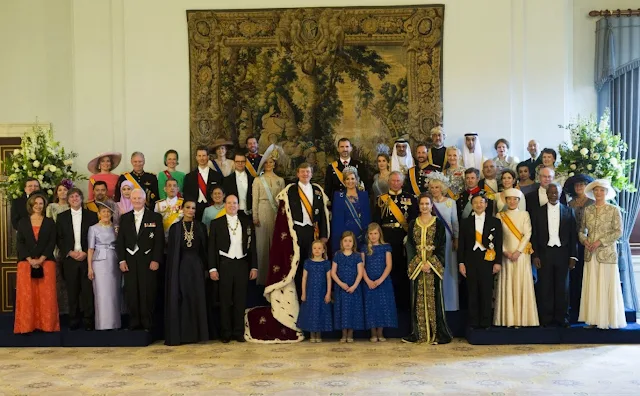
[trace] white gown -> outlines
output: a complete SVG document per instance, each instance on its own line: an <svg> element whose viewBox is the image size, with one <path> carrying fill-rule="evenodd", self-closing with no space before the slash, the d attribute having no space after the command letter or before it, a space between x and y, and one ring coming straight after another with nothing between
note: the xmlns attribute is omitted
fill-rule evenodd
<svg viewBox="0 0 640 396"><path fill-rule="evenodd" d="M494 326L539 326L539 321L533 279L530 254L521 253L515 263L504 256L502 267L497 277L496 296L494 315ZM523 237L520 241L510 230L501 216L503 232L503 251L512 252L516 250L523 252L530 241L532 230L529 214L525 211L515 210L509 210L505 212Z"/></svg>

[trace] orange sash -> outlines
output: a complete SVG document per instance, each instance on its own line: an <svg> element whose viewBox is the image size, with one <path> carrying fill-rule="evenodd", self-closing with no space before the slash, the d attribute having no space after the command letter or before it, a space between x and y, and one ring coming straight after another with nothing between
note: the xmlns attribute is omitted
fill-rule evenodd
<svg viewBox="0 0 640 396"><path fill-rule="evenodd" d="M484 259L487 261L492 261L496 258L496 253L494 249L487 249L485 255ZM475 233L475 240L481 247L486 248L483 244L482 241L482 234L480 233L476 230Z"/></svg>
<svg viewBox="0 0 640 396"><path fill-rule="evenodd" d="M523 235L515 226L510 218L505 212L501 212L500 215L501 218L515 237L520 241L522 241ZM527 254L532 254L533 252L532 246L531 242L528 242L524 249L522 253Z"/></svg>
<svg viewBox="0 0 640 396"><path fill-rule="evenodd" d="M496 192L487 184L485 183L483 188L486 193L487 197L492 200L495 200L495 196Z"/></svg>
<svg viewBox="0 0 640 396"><path fill-rule="evenodd" d="M402 226L408 232L408 224L404 215L400 209L395 202L391 199L389 194L383 194L380 198L385 202L389 209L396 219Z"/></svg>
<svg viewBox="0 0 640 396"><path fill-rule="evenodd" d="M139 184L133 177L133 176L128 172L123 173L123 174L127 180L131 182L132 183L134 188L142 189L142 188Z"/></svg>
<svg viewBox="0 0 640 396"><path fill-rule="evenodd" d="M299 198L300 196L301 201L307 212L311 221L312 221L314 228L314 239L317 239L319 236L319 228L317 222L314 222L313 211L312 206L308 199L306 195L298 185Z"/></svg>
<svg viewBox="0 0 640 396"><path fill-rule="evenodd" d="M409 173L410 183L415 196L418 197L421 193L415 174L416 174L414 168L410 168Z"/></svg>
<svg viewBox="0 0 640 396"><path fill-rule="evenodd" d="M226 215L226 208L222 208L218 213L215 218L216 219L217 219L225 215Z"/></svg>
<svg viewBox="0 0 640 396"><path fill-rule="evenodd" d="M344 182L344 178L343 174L338 168L338 163L339 162L335 161L331 164L334 171L339 180L342 184L342 185L346 187Z"/></svg>
<svg viewBox="0 0 640 396"><path fill-rule="evenodd" d="M94 186L96 182L96 180L92 177L90 177L89 180L92 186Z"/></svg>
<svg viewBox="0 0 640 396"><path fill-rule="evenodd" d="M246 168L251 175L255 178L258 176L257 173L256 169L253 166L247 157L246 166Z"/></svg>

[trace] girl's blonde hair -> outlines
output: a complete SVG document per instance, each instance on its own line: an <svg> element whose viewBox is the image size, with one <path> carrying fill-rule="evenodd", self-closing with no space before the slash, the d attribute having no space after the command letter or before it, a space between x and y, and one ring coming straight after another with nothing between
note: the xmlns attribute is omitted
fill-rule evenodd
<svg viewBox="0 0 640 396"><path fill-rule="evenodd" d="M379 244L385 244L385 243L381 227L378 223L373 222L369 224L369 225L365 236L367 244L367 255L370 255L369 256L373 254L373 247L372 243L369 239L369 232L374 231L372 230L377 230L379 234Z"/></svg>
<svg viewBox="0 0 640 396"><path fill-rule="evenodd" d="M348 237L351 237L353 242L353 246L352 250L353 252L357 252L358 251L357 246L357 239L355 235L352 231L344 231L342 235L340 241L340 251L342 252L344 251L343 244L344 239Z"/></svg>
<svg viewBox="0 0 640 396"><path fill-rule="evenodd" d="M322 240L318 239L317 239L312 242L310 253L310 258L312 259L314 258L313 253L313 246L317 244L318 244L322 245L323 249L323 251L322 258L326 260L327 258L327 252L326 245Z"/></svg>

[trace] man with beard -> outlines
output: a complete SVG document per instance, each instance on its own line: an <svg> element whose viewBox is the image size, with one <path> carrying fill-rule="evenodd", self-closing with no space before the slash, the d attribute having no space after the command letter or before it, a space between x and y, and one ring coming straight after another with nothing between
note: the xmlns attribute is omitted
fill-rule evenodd
<svg viewBox="0 0 640 396"><path fill-rule="evenodd" d="M482 153L482 148L480 143L478 134L474 132L465 134L465 144L463 150L463 165L465 169L473 168L481 170L486 159Z"/></svg>
<svg viewBox="0 0 640 396"><path fill-rule="evenodd" d="M428 191L428 181L427 176L430 171L429 169L428 152L426 144L419 144L416 149L416 155L417 165L409 169L408 174L409 176L405 183L404 190L412 194L416 198L422 193Z"/></svg>
<svg viewBox="0 0 640 396"><path fill-rule="evenodd" d="M431 130L432 143L434 143L428 152L427 164L427 172L435 171L444 172L445 169L449 167L446 155L446 147L443 145L446 137L442 127L438 126Z"/></svg>
<svg viewBox="0 0 640 396"><path fill-rule="evenodd" d="M87 210L91 211L97 214L99 210L99 208L96 202L100 202L106 205L110 208L114 214L113 217L113 222L114 226L117 226L119 222L119 211L116 203L107 196L108 188L106 182L102 181L96 181L92 186L94 195L94 199L87 202L85 206Z"/></svg>
<svg viewBox="0 0 640 396"><path fill-rule="evenodd" d="M391 160L391 171L400 171L404 175L406 175L408 170L409 169L414 166L414 162L411 153L408 140L404 138L398 138L395 142Z"/></svg>
<svg viewBox="0 0 640 396"><path fill-rule="evenodd" d="M246 169L253 178L255 178L259 176L258 172L259 166L263 156L258 153L259 148L257 139L252 136L248 136L245 141L247 151L246 160Z"/></svg>
<svg viewBox="0 0 640 396"><path fill-rule="evenodd" d="M338 148L339 158L328 165L325 174L325 192L331 200L333 197L333 193L337 191L344 191L345 189L344 178L342 172L346 166L354 167L358 170L358 174L363 184L367 179L367 171L365 166L359 161L351 158L353 147L349 139L347 138L341 138L338 142Z"/></svg>

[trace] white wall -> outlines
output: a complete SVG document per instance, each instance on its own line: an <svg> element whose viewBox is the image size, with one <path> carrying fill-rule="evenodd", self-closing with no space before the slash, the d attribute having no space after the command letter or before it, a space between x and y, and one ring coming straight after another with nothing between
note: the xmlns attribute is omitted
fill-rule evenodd
<svg viewBox="0 0 640 396"><path fill-rule="evenodd" d="M185 171L188 161L189 78L186 9L261 8L265 1L199 0L3 0L0 6L0 54L9 54L9 60L0 62L0 122L29 122L35 115L54 124L58 136L68 146L80 153L79 163L84 164L101 150L115 149L127 154L139 149L147 154L147 169L158 172L162 167L162 154L169 148L174 148L184 155L181 167ZM627 0L490 0L392 1L368 0L328 1L272 0L268 7L333 6L370 6L445 3L444 55L444 122L450 144L459 141L464 132L479 131L485 152L493 152L492 144L499 136L511 140L514 153L523 158L526 141L535 137L544 146L557 146L565 137L557 127L578 113L587 114L595 111L595 94L592 87L595 19L585 16L591 8L626 7Z"/></svg>

